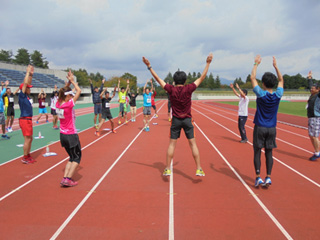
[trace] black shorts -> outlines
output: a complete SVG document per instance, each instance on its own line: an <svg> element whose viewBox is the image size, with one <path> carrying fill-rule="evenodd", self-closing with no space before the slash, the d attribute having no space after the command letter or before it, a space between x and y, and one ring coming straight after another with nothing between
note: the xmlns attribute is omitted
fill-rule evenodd
<svg viewBox="0 0 320 240"><path fill-rule="evenodd" d="M254 127L253 140L253 147L257 148L261 148L270 149L277 148L276 141L276 128L274 127L268 128L255 125Z"/></svg>
<svg viewBox="0 0 320 240"><path fill-rule="evenodd" d="M78 145L80 145L80 142L78 134L64 134L60 133L60 138L61 146L64 147L68 148L72 148Z"/></svg>
<svg viewBox="0 0 320 240"><path fill-rule="evenodd" d="M102 119L104 119L108 118L109 120L113 118L111 113L110 110L111 109L105 109L107 110L102 110Z"/></svg>
<svg viewBox="0 0 320 240"><path fill-rule="evenodd" d="M56 110L57 109L51 109L51 114L55 116L56 114L57 116Z"/></svg>
<svg viewBox="0 0 320 240"><path fill-rule="evenodd" d="M15 116L15 113L14 108L9 106L7 109L7 116Z"/></svg>
<svg viewBox="0 0 320 240"><path fill-rule="evenodd" d="M176 139L180 138L180 133L182 128L183 129L188 140L194 138L194 127L192 118L185 118L181 119L173 116L171 124L170 133L170 138L172 139Z"/></svg>
<svg viewBox="0 0 320 240"><path fill-rule="evenodd" d="M156 109L156 105L152 105L152 107L155 111Z"/></svg>

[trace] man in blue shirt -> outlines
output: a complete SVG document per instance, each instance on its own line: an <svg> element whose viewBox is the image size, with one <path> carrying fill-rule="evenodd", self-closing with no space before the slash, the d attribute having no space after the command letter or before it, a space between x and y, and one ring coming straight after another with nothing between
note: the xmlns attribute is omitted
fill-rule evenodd
<svg viewBox="0 0 320 240"><path fill-rule="evenodd" d="M6 93L6 89L9 83L9 81L4 82L6 83L1 82L2 87L2 91L0 93L0 123L2 126L2 139L9 139L11 138L7 136L5 132L6 128L5 130L5 122L4 109L3 98L2 98L5 93ZM6 85L5 86L5 87L2 86Z"/></svg>
<svg viewBox="0 0 320 240"><path fill-rule="evenodd" d="M102 117L101 115L102 113L102 107L100 95L103 90L103 86L104 86L105 79L102 80L102 83L100 89L97 88L99 87L94 87L93 89L92 81L90 78L89 80L91 88L92 98L94 106L94 126L97 128L99 124L96 124L97 116L98 115L99 115L98 122L100 122Z"/></svg>
<svg viewBox="0 0 320 240"><path fill-rule="evenodd" d="M34 163L35 161L31 156L30 154L33 137L33 131L32 120L33 112L32 107L33 101L30 95L31 90L32 86L31 84L34 71L34 67L30 64L27 68L26 74L24 80L24 82L20 85L19 102L20 110L21 112L19 120L19 124L24 138L24 144L23 149L24 155L22 159L21 158L22 163L27 164Z"/></svg>
<svg viewBox="0 0 320 240"><path fill-rule="evenodd" d="M257 97L256 102L257 108L254 119L253 148L254 146L254 165L256 173L256 177L255 186L258 187L261 185L267 187L271 184L271 174L273 163L272 149L277 147L276 142L276 134L277 114L280 100L283 95L284 80L277 66L275 57L273 57L273 65L276 71L279 82L273 73L267 72L262 76L262 83L263 89L260 88L256 79L256 73L258 65L261 63L261 59L260 55L256 55L254 62L254 66L251 75L251 81L253 88L253 90ZM264 182L260 177L261 157L261 149L265 147L265 151L267 170L267 175ZM278 87L274 93L273 89L276 85L278 81Z"/></svg>

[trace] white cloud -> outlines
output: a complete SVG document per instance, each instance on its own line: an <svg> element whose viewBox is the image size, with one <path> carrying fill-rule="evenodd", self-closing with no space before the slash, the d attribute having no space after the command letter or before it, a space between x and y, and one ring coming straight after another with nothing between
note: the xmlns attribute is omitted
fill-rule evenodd
<svg viewBox="0 0 320 240"><path fill-rule="evenodd" d="M5 24L0 25L1 37L0 48L15 51L21 47L42 52L50 63L50 67L62 67L84 68L91 72L98 71L109 76L129 72L138 76L140 82L150 77L140 59L143 55L149 58L161 77L165 77L169 71L174 72L178 68L187 71L198 72L203 70L205 59L209 52L214 52L214 60L210 70L215 75L233 80L237 77L245 78L251 71L253 59L256 54L262 54L263 62L258 71L272 71L272 54L277 57L281 72L293 75L299 73L304 74L312 68L315 78L320 79L320 49L318 41L320 37L319 15L320 3L315 0L299 1L294 4L287 0L271 1L253 0L243 1L231 0L227 1L199 0L184 1L180 0L129 1L125 0L112 1L102 0L52 0L48 1L36 0L23 1L13 0L5 2L0 10L0 21Z"/></svg>

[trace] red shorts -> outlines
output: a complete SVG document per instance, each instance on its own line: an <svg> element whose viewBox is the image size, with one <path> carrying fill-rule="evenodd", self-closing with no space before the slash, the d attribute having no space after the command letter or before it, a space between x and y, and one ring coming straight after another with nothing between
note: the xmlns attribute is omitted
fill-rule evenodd
<svg viewBox="0 0 320 240"><path fill-rule="evenodd" d="M19 125L22 131L23 136L33 136L33 130L32 121L32 117L22 117L24 118L19 118Z"/></svg>

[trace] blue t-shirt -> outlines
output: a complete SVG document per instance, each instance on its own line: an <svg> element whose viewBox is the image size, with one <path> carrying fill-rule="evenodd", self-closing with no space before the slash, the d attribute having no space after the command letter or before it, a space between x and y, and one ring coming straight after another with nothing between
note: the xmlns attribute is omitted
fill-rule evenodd
<svg viewBox="0 0 320 240"><path fill-rule="evenodd" d="M143 105L145 107L151 107L152 105L151 101L151 97L153 93L151 92L149 92L149 94L144 93L143 96L143 102L144 100Z"/></svg>
<svg viewBox="0 0 320 240"><path fill-rule="evenodd" d="M257 108L254 119L254 123L258 126L270 128L272 127L276 127L277 119L277 114L280 101L280 100L283 95L283 88L279 87L272 94L265 90L263 90L258 86L256 86L253 90L257 97L256 102L256 106Z"/></svg>
<svg viewBox="0 0 320 240"><path fill-rule="evenodd" d="M20 117L31 117L33 116L32 103L32 99L26 94L21 91L20 90L19 97L19 104L21 113Z"/></svg>
<svg viewBox="0 0 320 240"><path fill-rule="evenodd" d="M0 113L3 113L4 112L3 99L4 98L2 98L5 92L6 92L6 88L2 88L4 89L0 92Z"/></svg>

